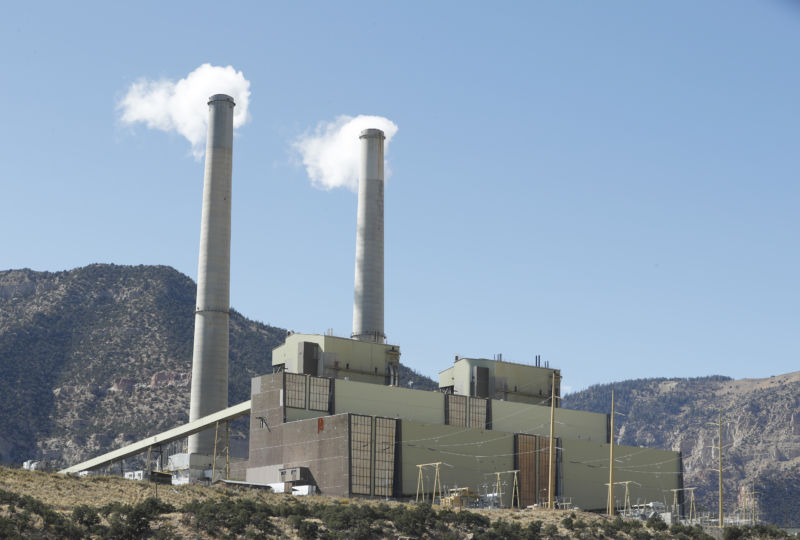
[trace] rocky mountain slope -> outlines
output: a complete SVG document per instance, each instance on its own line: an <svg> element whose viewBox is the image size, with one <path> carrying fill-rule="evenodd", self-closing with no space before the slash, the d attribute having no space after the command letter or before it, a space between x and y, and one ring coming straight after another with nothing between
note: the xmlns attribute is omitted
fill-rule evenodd
<svg viewBox="0 0 800 540"><path fill-rule="evenodd" d="M721 376L690 379L663 379L630 380L608 385L599 385L564 397L564 407L609 413L612 385L615 392L615 408L620 414L617 418L617 441L624 444L670 449L682 452L686 487L697 486L696 495L699 504L716 514L718 487L718 429L719 413L722 412L723 464L726 514L751 503L749 493L755 490L761 516L771 523L797 526L800 521L800 395L800 371L768 378L733 380Z"/></svg>
<svg viewBox="0 0 800 540"><path fill-rule="evenodd" d="M72 462L187 420L196 287L192 280L169 267L94 265L69 271L53 273L18 270L0 272L0 461L8 463L45 455ZM250 377L270 370L270 350L282 342L285 331L246 319L234 311L231 317L230 346L230 400L233 404L248 399Z"/></svg>

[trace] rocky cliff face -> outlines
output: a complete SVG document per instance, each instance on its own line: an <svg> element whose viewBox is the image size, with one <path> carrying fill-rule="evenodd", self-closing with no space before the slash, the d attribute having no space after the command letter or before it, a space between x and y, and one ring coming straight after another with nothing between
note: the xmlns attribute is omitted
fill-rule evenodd
<svg viewBox="0 0 800 540"><path fill-rule="evenodd" d="M681 451L685 470L685 487L697 486L698 503L716 514L718 486L718 469L719 413L722 413L723 464L726 514L751 506L749 493L755 490L761 516L773 523L798 525L797 502L800 498L800 431L797 426L800 413L800 372L761 379L732 380L723 376L694 379L653 379L614 383L616 410L624 415L617 418L618 441L623 444L648 446ZM565 397L565 407L609 413L611 385L599 385Z"/></svg>

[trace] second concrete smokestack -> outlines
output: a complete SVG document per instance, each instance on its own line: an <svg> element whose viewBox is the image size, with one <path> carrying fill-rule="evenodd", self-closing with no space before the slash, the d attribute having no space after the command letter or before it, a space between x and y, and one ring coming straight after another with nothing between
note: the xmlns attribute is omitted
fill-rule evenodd
<svg viewBox="0 0 800 540"><path fill-rule="evenodd" d="M378 129L366 129L360 134L361 150L361 161L359 181L354 300L352 338L359 340L380 343L385 343L384 323L384 132Z"/></svg>
<svg viewBox="0 0 800 540"><path fill-rule="evenodd" d="M229 315L232 169L233 112L235 104L232 97L222 94L209 97L209 118L206 153L199 257L190 407L190 422L228 407ZM211 455L214 450L214 429L189 436L189 453Z"/></svg>

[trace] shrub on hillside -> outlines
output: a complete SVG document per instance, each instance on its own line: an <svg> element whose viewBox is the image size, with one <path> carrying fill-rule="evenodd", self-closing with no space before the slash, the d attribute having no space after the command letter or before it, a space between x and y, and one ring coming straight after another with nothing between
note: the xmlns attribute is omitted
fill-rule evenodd
<svg viewBox="0 0 800 540"><path fill-rule="evenodd" d="M664 522L658 514L653 515L655 516L649 518L646 522L647 527L656 531L663 531L668 529L668 525Z"/></svg>
<svg viewBox="0 0 800 540"><path fill-rule="evenodd" d="M545 537L554 538L558 536L559 529L556 525L551 523L544 527L542 531Z"/></svg>
<svg viewBox="0 0 800 540"><path fill-rule="evenodd" d="M239 535L244 534L249 527L262 534L270 534L274 528L270 518L276 514L276 509L265 503L259 503L246 499L234 500L226 497L218 500L199 501L195 500L183 506L180 511L185 514L184 522L191 525L197 530L202 531L212 536L220 536L224 529L230 534Z"/></svg>
<svg viewBox="0 0 800 540"><path fill-rule="evenodd" d="M68 519L56 512L53 508L39 500L27 495L20 495L0 489L0 504L6 504L10 506L18 507L23 510L20 517L4 522L2 526L7 529L10 525L19 530L21 528L27 530L30 525L30 515L34 514L39 516L42 520L44 529L60 538L71 539L78 539L84 536L83 531Z"/></svg>

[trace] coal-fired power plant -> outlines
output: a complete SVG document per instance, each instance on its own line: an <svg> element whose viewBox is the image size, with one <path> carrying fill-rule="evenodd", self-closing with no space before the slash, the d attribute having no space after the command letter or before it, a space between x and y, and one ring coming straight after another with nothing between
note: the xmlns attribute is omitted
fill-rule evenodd
<svg viewBox="0 0 800 540"><path fill-rule="evenodd" d="M209 98L209 116L204 181L198 272L190 405L190 422L228 407L229 322L232 167L233 117L235 103L232 97L217 93ZM188 449L190 454L213 455L215 434L213 429L189 436Z"/></svg>
<svg viewBox="0 0 800 540"><path fill-rule="evenodd" d="M384 323L384 132L378 129L365 129L360 134L361 150L361 159L359 179L354 296L352 339L377 343L385 343Z"/></svg>
<svg viewBox="0 0 800 540"><path fill-rule="evenodd" d="M223 481L286 493L410 500L426 500L446 506L542 507L617 512L603 487L611 474L614 485L636 486L635 498L650 502L639 508L659 509L663 521L680 518L678 494L684 491L682 454L677 451L648 449L615 443L614 423L603 413L564 409L560 407L561 371L536 361L535 365L483 358L458 357L439 374L438 392L400 385L400 345L386 343L384 318L384 131L366 128L359 135L360 154L353 321L351 337L287 332L284 343L272 349L270 372L251 379L249 400L228 407L232 153L234 99L221 93L210 97L198 272L189 422L64 469L61 473L81 473L104 468L146 452L147 471L141 471L141 478L164 479L152 473L152 452L162 453L163 446L188 439L188 449L168 456L167 468L173 484ZM249 415L246 455L231 455L230 422ZM674 512L658 501L669 491L676 493ZM445 496L441 485L458 486Z"/></svg>

